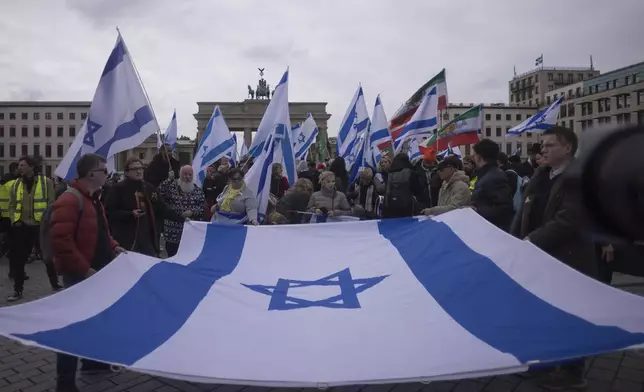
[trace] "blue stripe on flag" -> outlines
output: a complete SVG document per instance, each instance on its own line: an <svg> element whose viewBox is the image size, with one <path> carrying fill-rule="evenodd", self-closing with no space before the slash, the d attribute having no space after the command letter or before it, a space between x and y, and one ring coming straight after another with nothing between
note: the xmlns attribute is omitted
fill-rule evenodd
<svg viewBox="0 0 644 392"><path fill-rule="evenodd" d="M163 261L150 268L129 291L108 308L94 316L58 329L16 336L39 344L66 352L107 362L130 365L151 353L179 331L216 282L221 278L229 274L236 268L243 250L247 231L245 226L237 225L208 225L203 247L200 256L187 266ZM226 247L220 247L220 243L225 243Z"/></svg>
<svg viewBox="0 0 644 392"><path fill-rule="evenodd" d="M301 148L295 155L296 159L302 159L301 157L307 152L310 147L317 136L318 134L318 129L316 128L307 141L303 144Z"/></svg>
<svg viewBox="0 0 644 392"><path fill-rule="evenodd" d="M202 159L202 164L211 161L215 157L221 154L225 151L231 148L236 144L234 138L231 138L216 146L212 149L206 152Z"/></svg>
<svg viewBox="0 0 644 392"><path fill-rule="evenodd" d="M437 119L438 118L434 117L433 118L417 121L408 124L405 128L406 133L418 129L429 127L433 127L437 125Z"/></svg>
<svg viewBox="0 0 644 392"><path fill-rule="evenodd" d="M114 69L122 62L124 57L127 53L124 43L121 37L119 36L117 43L110 55L103 71L101 78Z"/></svg>
<svg viewBox="0 0 644 392"><path fill-rule="evenodd" d="M108 157L109 151L113 143L117 141L126 139L135 135L140 132L142 127L154 120L154 118L151 109L147 106L143 106L136 111L132 120L128 122L119 125L116 129L112 138L107 141L107 142L97 149L95 153L104 157Z"/></svg>
<svg viewBox="0 0 644 392"><path fill-rule="evenodd" d="M539 298L512 279L490 259L473 251L444 223L429 220L418 223L413 219L382 220L378 223L380 234L393 244L418 280L438 303L454 320L471 334L498 350L512 355L524 364L533 360L550 361L568 358L581 357L599 352L615 351L644 342L644 334L632 333L616 327L595 325L588 321L568 313ZM421 245L418 238L424 238Z"/></svg>
<svg viewBox="0 0 644 392"><path fill-rule="evenodd" d="M374 132L372 132L370 137L371 141L378 141L382 139L384 139L390 136L389 131L389 130L385 128Z"/></svg>

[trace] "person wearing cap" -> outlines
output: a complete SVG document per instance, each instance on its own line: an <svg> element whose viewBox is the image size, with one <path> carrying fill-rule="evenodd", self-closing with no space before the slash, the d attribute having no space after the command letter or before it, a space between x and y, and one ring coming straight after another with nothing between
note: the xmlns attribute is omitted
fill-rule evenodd
<svg viewBox="0 0 644 392"><path fill-rule="evenodd" d="M471 195L469 188L469 177L460 169L462 165L459 159L454 156L449 156L442 161L436 167L438 175L442 181L438 196L438 201L436 207L427 208L422 211L423 215L434 216L439 215L450 211L456 209L464 207L469 204Z"/></svg>

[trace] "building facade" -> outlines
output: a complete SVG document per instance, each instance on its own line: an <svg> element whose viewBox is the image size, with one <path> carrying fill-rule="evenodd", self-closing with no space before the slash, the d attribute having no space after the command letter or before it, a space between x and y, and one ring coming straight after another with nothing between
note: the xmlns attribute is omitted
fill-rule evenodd
<svg viewBox="0 0 644 392"><path fill-rule="evenodd" d="M482 138L488 138L496 142L499 146L501 151L508 155L512 155L519 151L522 158L527 158L527 154L533 143L540 143L538 134L527 132L518 136L512 136L506 137L508 130L521 123L537 112L537 106L517 105L509 105L502 103L495 103L493 104L484 104L483 109L483 123L480 136ZM465 112L476 105L472 103L467 104L462 103L458 104L450 104L447 109L443 114L443 124L447 123ZM472 152L472 145L458 147L464 155L470 155Z"/></svg>
<svg viewBox="0 0 644 392"><path fill-rule="evenodd" d="M602 74L579 83L551 91L546 96L546 103L548 104L563 96L564 100L561 106L558 124L573 129L578 134L589 128L607 125L630 124L644 124L644 62L642 62Z"/></svg>
<svg viewBox="0 0 644 392"><path fill-rule="evenodd" d="M591 79L599 75L600 71L596 70L592 67L540 67L530 71L513 77L509 82L509 101L510 105L520 105L541 107L545 105L545 98L548 93L560 88Z"/></svg>
<svg viewBox="0 0 644 392"><path fill-rule="evenodd" d="M194 116L198 123L197 142L199 142L214 110L215 106L219 105L220 109L228 127L231 132L240 132L244 135L243 139L247 147L251 145L253 134L257 129L270 101L266 99L248 99L241 102L197 102L198 108L198 112ZM328 138L327 131L327 122L331 116L326 111L326 102L289 102L289 109L291 125L304 121L309 113L312 115L325 142Z"/></svg>
<svg viewBox="0 0 644 392"><path fill-rule="evenodd" d="M57 166L63 158L86 118L91 102L67 102L63 101L57 102L31 101L29 102L0 102L0 176L8 172L9 165L25 155L41 156L43 165L43 174L51 176Z"/></svg>

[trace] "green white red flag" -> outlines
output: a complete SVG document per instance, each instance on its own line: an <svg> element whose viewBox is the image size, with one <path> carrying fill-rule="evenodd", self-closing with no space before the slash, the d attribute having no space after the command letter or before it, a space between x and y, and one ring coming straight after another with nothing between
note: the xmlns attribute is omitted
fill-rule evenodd
<svg viewBox="0 0 644 392"><path fill-rule="evenodd" d="M481 130L483 122L483 105L479 105L470 109L453 120L448 123L432 136L421 143L419 148L422 153L424 149L431 147L436 151L441 151L446 149L451 146L454 147L462 145L467 145L479 142L479 134Z"/></svg>

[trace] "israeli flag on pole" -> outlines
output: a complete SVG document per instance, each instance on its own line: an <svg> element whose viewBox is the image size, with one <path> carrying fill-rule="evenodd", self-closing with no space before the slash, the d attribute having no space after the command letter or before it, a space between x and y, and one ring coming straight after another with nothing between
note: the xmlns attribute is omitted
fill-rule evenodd
<svg viewBox="0 0 644 392"><path fill-rule="evenodd" d="M442 151L438 153L438 157L444 158L450 155L454 155L458 157L458 158L462 158L462 154L458 146L454 147L449 146L448 149Z"/></svg>
<svg viewBox="0 0 644 392"><path fill-rule="evenodd" d="M176 114L176 110L175 110L172 118L166 130L165 135L165 144L170 146L171 151L175 151L177 142L178 129L177 122Z"/></svg>
<svg viewBox="0 0 644 392"><path fill-rule="evenodd" d="M235 140L226 124L225 120L218 105L217 104L206 127L197 151L193 160L192 166L194 174L193 182L201 187L206 176L207 168L212 164L223 157L228 156L232 158L232 152L235 148Z"/></svg>
<svg viewBox="0 0 644 392"><path fill-rule="evenodd" d="M65 156L55 171L56 176L72 181L76 176L76 161L84 154L93 153L103 156L108 160L108 170L114 171L114 157L117 153L131 149L143 143L146 139L159 131L159 127L143 87L142 83L137 74L129 52L122 37L119 33L115 46L110 55L100 78L87 118Z"/></svg>
<svg viewBox="0 0 644 392"><path fill-rule="evenodd" d="M253 157L258 157L264 148L264 144L275 127L275 120L280 114L280 112L285 110L288 114L288 69L287 69L274 91L274 95L269 103L260 123L254 138L249 149L249 154ZM283 108L284 102L286 102L286 109ZM290 131L290 119L289 121L289 133Z"/></svg>
<svg viewBox="0 0 644 392"><path fill-rule="evenodd" d="M248 188L255 191L258 207L258 215L260 223L265 217L270 197L270 188L272 177L272 168L273 164L283 162L291 162L290 166L284 165L284 172L287 176L291 175L295 178L295 169L290 130L286 124L282 123L276 125L275 129L264 144L265 147L244 178L245 183Z"/></svg>
<svg viewBox="0 0 644 392"><path fill-rule="evenodd" d="M392 140L389 128L389 126L383 106L381 102L380 95L378 95L376 99L371 126L370 138L370 142L375 161L375 168L379 165L383 150L389 146Z"/></svg>
<svg viewBox="0 0 644 392"><path fill-rule="evenodd" d="M352 151L349 152L345 161L349 175L349 184L353 184L357 179L361 168L365 166L365 151L366 149L368 154L372 152L368 143L368 136L367 132L364 132L358 136L356 142L352 144Z"/></svg>
<svg viewBox="0 0 644 392"><path fill-rule="evenodd" d="M549 106L530 117L520 124L507 131L506 137L519 135L525 132L531 132L540 133L550 128L555 125L559 115L560 107L564 97L563 95Z"/></svg>
<svg viewBox="0 0 644 392"><path fill-rule="evenodd" d="M409 383L491 376L526 371L530 366L644 347L644 298L590 279L547 254L531 243L509 236L470 209L458 209L434 218L407 218L304 225L250 226L186 222L177 255L164 260L132 252L122 253L97 274L69 288L36 301L0 308L0 334L24 344L127 367L132 371L203 383L236 384L272 387L327 388L343 385ZM267 254L280 249L289 249L272 258Z"/></svg>
<svg viewBox="0 0 644 392"><path fill-rule="evenodd" d="M292 139L294 143L295 159L304 160L310 147L315 141L319 132L317 125L310 112L302 125L296 128L294 126L292 133Z"/></svg>
<svg viewBox="0 0 644 392"><path fill-rule="evenodd" d="M242 158L249 154L248 147L245 142L246 141L242 139L242 141L240 151L240 158Z"/></svg>
<svg viewBox="0 0 644 392"><path fill-rule="evenodd" d="M363 88L359 86L346 112L341 124L337 139L337 155L344 158L347 164L347 171L351 169L350 165L352 165L354 161L350 155L354 151L353 144L358 141L358 136L368 129L370 122L364 97Z"/></svg>
<svg viewBox="0 0 644 392"><path fill-rule="evenodd" d="M409 138L414 138L427 137L431 135L436 131L438 124L438 104L437 89L435 85L427 92L420 105L410 120L405 126L394 142L394 148L396 151L400 151L405 140Z"/></svg>
<svg viewBox="0 0 644 392"><path fill-rule="evenodd" d="M422 158L423 156L419 150L419 144L417 139L413 138L409 142L408 146L409 150L408 151L408 155L411 162L413 163L417 160Z"/></svg>
<svg viewBox="0 0 644 392"><path fill-rule="evenodd" d="M158 131L156 135L157 139L157 149L159 150L163 147L163 143L161 133L159 132Z"/></svg>

